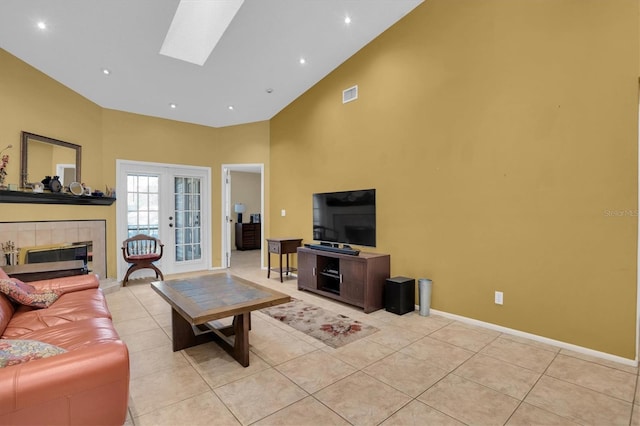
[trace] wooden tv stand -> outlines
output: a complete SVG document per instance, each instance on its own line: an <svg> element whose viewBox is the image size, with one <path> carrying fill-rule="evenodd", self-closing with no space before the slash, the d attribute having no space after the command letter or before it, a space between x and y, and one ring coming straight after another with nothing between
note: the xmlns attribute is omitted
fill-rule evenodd
<svg viewBox="0 0 640 426"><path fill-rule="evenodd" d="M365 313L369 313L384 307L383 293L386 279L390 277L390 255L360 252L357 256L331 252L304 247L299 247L297 251L298 255L298 289L312 292L353 305L363 308Z"/></svg>

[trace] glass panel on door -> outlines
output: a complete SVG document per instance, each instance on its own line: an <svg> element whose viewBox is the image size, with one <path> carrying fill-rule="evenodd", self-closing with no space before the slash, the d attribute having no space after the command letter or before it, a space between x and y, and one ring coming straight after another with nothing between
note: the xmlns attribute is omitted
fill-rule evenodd
<svg viewBox="0 0 640 426"><path fill-rule="evenodd" d="M200 178L192 177L174 177L175 222L175 258L176 262L180 262L198 260L202 259L201 210L201 182Z"/></svg>
<svg viewBox="0 0 640 426"><path fill-rule="evenodd" d="M136 174L127 174L127 234L129 238L138 234L142 234L159 237L159 176Z"/></svg>

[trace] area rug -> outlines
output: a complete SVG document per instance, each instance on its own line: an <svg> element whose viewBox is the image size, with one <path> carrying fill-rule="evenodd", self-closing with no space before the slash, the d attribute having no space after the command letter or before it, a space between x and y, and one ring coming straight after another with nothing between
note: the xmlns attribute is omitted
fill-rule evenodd
<svg viewBox="0 0 640 426"><path fill-rule="evenodd" d="M338 348L379 331L379 329L343 315L332 312L293 298L291 302L263 309L260 311L308 335L313 337L334 348Z"/></svg>

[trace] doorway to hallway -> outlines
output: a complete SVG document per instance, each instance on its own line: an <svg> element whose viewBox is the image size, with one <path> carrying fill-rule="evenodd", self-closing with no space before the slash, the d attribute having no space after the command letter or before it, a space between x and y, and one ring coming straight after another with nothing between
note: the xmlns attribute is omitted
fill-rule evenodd
<svg viewBox="0 0 640 426"><path fill-rule="evenodd" d="M238 261L245 262L249 259L255 263L254 267L264 268L264 229L265 225L264 216L264 164L223 164L222 169L222 254L222 267L227 268L234 266L234 258L238 257ZM254 251L259 252L261 256L238 256L244 251Z"/></svg>

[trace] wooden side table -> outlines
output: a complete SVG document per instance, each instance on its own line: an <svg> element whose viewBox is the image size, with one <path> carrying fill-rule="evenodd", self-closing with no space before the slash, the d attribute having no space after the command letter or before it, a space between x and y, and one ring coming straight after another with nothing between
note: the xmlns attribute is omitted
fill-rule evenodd
<svg viewBox="0 0 640 426"><path fill-rule="evenodd" d="M289 254L297 253L297 248L301 246L302 239L296 238L276 238L272 239L267 239L268 247L268 278L270 278L270 273L272 270L280 273L280 281L283 282L283 274L289 275L289 273L297 270L297 269L289 266ZM279 254L279 268L271 268L271 253L275 254ZM286 255L286 267L283 267L282 258L283 254Z"/></svg>

